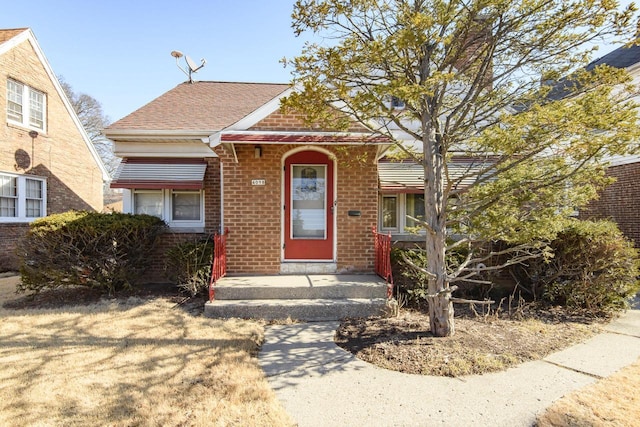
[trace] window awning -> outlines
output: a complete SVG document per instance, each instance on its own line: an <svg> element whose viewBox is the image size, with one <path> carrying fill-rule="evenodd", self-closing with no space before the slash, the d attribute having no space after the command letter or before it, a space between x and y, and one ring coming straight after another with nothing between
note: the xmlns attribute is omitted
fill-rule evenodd
<svg viewBox="0 0 640 427"><path fill-rule="evenodd" d="M202 189L204 185L204 177L207 165L203 159L124 159L119 166L111 184L111 188L161 189Z"/></svg>
<svg viewBox="0 0 640 427"><path fill-rule="evenodd" d="M418 163L409 161L400 162L386 161L383 160L378 163L378 173L379 177L380 191L386 193L419 193L423 191L424 187L424 170L422 165ZM465 188L473 184L479 175L485 173L490 162L482 158L475 158L453 158L448 164L448 170L449 176L454 184L454 188Z"/></svg>

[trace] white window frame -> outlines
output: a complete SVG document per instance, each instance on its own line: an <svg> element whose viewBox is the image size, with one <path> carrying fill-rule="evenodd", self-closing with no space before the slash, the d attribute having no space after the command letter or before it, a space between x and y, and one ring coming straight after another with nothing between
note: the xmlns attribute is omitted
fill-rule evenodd
<svg viewBox="0 0 640 427"><path fill-rule="evenodd" d="M381 231L402 234L411 234L407 230L409 220L407 217L406 203L407 205L407 193L385 193L387 194L381 194L379 198L378 222L379 230ZM397 222L396 227L383 227L383 197L396 197L396 214ZM420 234L424 234L424 230L420 230ZM418 194L416 193L408 193L409 194Z"/></svg>
<svg viewBox="0 0 640 427"><path fill-rule="evenodd" d="M200 232L204 231L205 222L204 201L205 197L204 190L143 189L123 189L123 211L129 213L135 213L135 193L156 193L160 192L162 196L162 202L161 217L167 224L170 228L180 230L180 229L191 232ZM198 193L200 202L200 220L173 220L172 216L173 212L173 193Z"/></svg>
<svg viewBox="0 0 640 427"><path fill-rule="evenodd" d="M30 129L45 133L47 132L47 94L44 92L33 88L19 81L9 78L7 81L7 106L7 122L13 124ZM22 110L22 119L20 120L10 116L9 107L9 102L14 102L21 106ZM22 91L19 94L21 103L16 102L9 99L9 82L14 84ZM32 95L41 96L42 104L41 110L33 108L32 101ZM41 113L42 128L33 124L34 116L35 113Z"/></svg>
<svg viewBox="0 0 640 427"><path fill-rule="evenodd" d="M31 222L36 219L47 215L47 180L43 177L32 175L22 175L4 172L0 172L0 176L4 176L16 179L16 190L17 212L16 216L0 216L0 223L16 223ZM42 191L41 198L37 199L31 198L27 198L27 180L31 180L40 182ZM27 217L27 200L40 200L40 211L41 215L36 217Z"/></svg>
<svg viewBox="0 0 640 427"><path fill-rule="evenodd" d="M401 210L399 207L401 202L399 194L382 194L380 197L379 222L379 230L389 232L399 232L401 229L400 225L401 223L399 214ZM396 227L384 227L384 198L396 198Z"/></svg>

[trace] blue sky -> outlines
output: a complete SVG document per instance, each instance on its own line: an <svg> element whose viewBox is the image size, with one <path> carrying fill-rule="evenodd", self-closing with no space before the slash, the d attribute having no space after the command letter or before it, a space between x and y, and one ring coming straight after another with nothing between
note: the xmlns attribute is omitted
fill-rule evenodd
<svg viewBox="0 0 640 427"><path fill-rule="evenodd" d="M3 8L0 14L0 28L31 27L56 75L63 77L78 92L84 92L96 98L112 121L120 119L185 80L186 76L176 67L175 60L169 53L173 50L179 50L200 64L200 58L205 58L208 62L193 78L197 80L284 82L290 81L290 72L278 62L283 56L292 57L300 52L304 42L293 35L290 16L293 5L292 0L245 0L233 1L211 0L207 1L189 0L160 1L116 0L101 1L87 0L23 0ZM184 66L184 58L179 63Z"/></svg>
<svg viewBox="0 0 640 427"><path fill-rule="evenodd" d="M185 80L186 76L176 67L175 60L169 53L176 49L188 55L198 64L203 57L208 63L195 76L195 80L274 82L289 82L291 72L278 62L283 57L293 57L300 52L304 40L293 36L290 17L294 0L176 0L172 1L108 0L22 0L3 8L0 14L0 28L31 27L55 73L62 77L78 92L88 93L102 103L105 113L115 122ZM599 52L600 57L616 46L602 46Z"/></svg>

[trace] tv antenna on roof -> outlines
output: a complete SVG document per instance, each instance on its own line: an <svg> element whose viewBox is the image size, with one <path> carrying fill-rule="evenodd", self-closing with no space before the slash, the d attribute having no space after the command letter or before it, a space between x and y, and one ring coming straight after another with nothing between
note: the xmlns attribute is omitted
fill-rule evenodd
<svg viewBox="0 0 640 427"><path fill-rule="evenodd" d="M174 50L171 54L176 60L176 64L179 69L189 77L189 83L193 83L192 74L196 72L200 69L206 64L206 60L203 58L201 59L201 63L198 67L195 63L189 56L185 56L182 52ZM179 65L179 58L184 56L188 71Z"/></svg>

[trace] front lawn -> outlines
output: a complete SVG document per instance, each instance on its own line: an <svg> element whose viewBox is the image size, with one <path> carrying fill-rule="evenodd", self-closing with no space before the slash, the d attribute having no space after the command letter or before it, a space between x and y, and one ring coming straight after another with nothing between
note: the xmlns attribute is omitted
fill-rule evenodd
<svg viewBox="0 0 640 427"><path fill-rule="evenodd" d="M255 357L263 336L263 326L257 322L238 320L225 321L205 318L194 314L168 297L149 297L129 296L125 298L100 299L84 305L66 305L45 309L0 309L0 425L107 425L120 426L143 425L290 425L291 421L269 387ZM0 278L0 304L19 298L14 293L18 277Z"/></svg>

